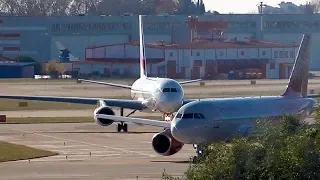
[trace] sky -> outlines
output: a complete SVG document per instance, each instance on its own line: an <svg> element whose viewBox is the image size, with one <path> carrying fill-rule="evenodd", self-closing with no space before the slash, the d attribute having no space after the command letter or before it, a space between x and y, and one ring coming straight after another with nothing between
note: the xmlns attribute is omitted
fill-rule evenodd
<svg viewBox="0 0 320 180"><path fill-rule="evenodd" d="M258 10L256 5L260 3L263 0L203 0L204 3L206 7L206 10L213 10L217 11L222 14L229 13L244 13L257 12ZM282 1L288 2L292 2L298 5L307 3L306 2L306 0L287 0L289 1L281 0L264 0L263 3L274 7L279 7L278 4Z"/></svg>

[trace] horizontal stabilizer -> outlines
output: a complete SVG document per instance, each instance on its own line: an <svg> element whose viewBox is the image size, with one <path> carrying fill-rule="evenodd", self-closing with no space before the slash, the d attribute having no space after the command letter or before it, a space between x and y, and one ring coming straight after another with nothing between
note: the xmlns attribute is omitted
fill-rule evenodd
<svg viewBox="0 0 320 180"><path fill-rule="evenodd" d="M187 84L201 81L203 79L197 79L195 80L191 80L179 82L179 84L184 85L182 84Z"/></svg>
<svg viewBox="0 0 320 180"><path fill-rule="evenodd" d="M78 81L82 81L95 84L99 84L109 86L123 88L127 89L131 89L131 86L127 85L117 84L104 82L89 80L82 79L78 79Z"/></svg>

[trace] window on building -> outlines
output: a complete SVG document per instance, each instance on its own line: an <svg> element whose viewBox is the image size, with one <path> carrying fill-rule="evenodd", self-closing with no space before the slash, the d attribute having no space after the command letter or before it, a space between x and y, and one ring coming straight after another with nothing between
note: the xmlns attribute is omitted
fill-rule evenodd
<svg viewBox="0 0 320 180"><path fill-rule="evenodd" d="M170 52L170 57L173 57L173 52Z"/></svg>
<svg viewBox="0 0 320 180"><path fill-rule="evenodd" d="M196 56L200 56L200 52L196 52Z"/></svg>
<svg viewBox="0 0 320 180"><path fill-rule="evenodd" d="M283 51L280 51L279 54L279 58L283 58Z"/></svg>
<svg viewBox="0 0 320 180"><path fill-rule="evenodd" d="M288 58L288 51L285 51L284 56L284 58Z"/></svg>
<svg viewBox="0 0 320 180"><path fill-rule="evenodd" d="M292 51L290 51L290 58L294 58L294 52Z"/></svg>
<svg viewBox="0 0 320 180"><path fill-rule="evenodd" d="M275 69L275 63L270 63L270 69Z"/></svg>
<svg viewBox="0 0 320 180"><path fill-rule="evenodd" d="M274 58L278 58L278 51L274 51Z"/></svg>

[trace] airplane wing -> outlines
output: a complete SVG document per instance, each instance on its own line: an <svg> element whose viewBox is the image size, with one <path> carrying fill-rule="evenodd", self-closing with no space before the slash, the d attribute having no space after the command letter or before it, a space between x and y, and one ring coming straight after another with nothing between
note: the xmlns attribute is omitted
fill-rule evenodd
<svg viewBox="0 0 320 180"><path fill-rule="evenodd" d="M82 81L91 83L105 85L110 86L123 88L127 89L131 89L131 86L127 85L117 84L104 82L96 81L82 79L78 79L78 81Z"/></svg>
<svg viewBox="0 0 320 180"><path fill-rule="evenodd" d="M180 85L185 84L196 82L202 81L201 80L203 79L197 79L195 80L191 80L179 82L179 84L182 84Z"/></svg>
<svg viewBox="0 0 320 180"><path fill-rule="evenodd" d="M309 94L311 95L307 95L307 98L320 98L320 94Z"/></svg>
<svg viewBox="0 0 320 180"><path fill-rule="evenodd" d="M89 104L93 105L98 104L99 100L102 100L105 104L106 106L117 107L125 108L129 109L140 110L147 108L146 106L141 103L142 102L137 100L113 99L94 98L76 97L67 97L47 96L28 96L8 95L0 95L0 99L11 99L32 100L42 101L57 102L64 102L68 103L85 104Z"/></svg>
<svg viewBox="0 0 320 180"><path fill-rule="evenodd" d="M159 127L170 128L171 126L171 122L164 121L158 120L154 120L139 118L126 117L122 116L107 115L101 114L96 114L98 115L94 115L98 118L112 120L116 122L128 122L145 125L155 126Z"/></svg>

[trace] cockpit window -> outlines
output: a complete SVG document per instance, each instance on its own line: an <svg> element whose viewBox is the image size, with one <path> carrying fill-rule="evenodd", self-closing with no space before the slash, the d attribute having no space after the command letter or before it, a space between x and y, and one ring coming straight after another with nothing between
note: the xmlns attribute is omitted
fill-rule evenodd
<svg viewBox="0 0 320 180"><path fill-rule="evenodd" d="M182 118L185 119L189 119L193 118L193 113L186 113L188 114L184 114Z"/></svg>
<svg viewBox="0 0 320 180"><path fill-rule="evenodd" d="M195 119L201 119L198 113L195 113L194 116Z"/></svg>
<svg viewBox="0 0 320 180"><path fill-rule="evenodd" d="M170 92L170 88L165 88L164 87L163 92Z"/></svg>
<svg viewBox="0 0 320 180"><path fill-rule="evenodd" d="M176 88L171 88L171 92L178 92Z"/></svg>
<svg viewBox="0 0 320 180"><path fill-rule="evenodd" d="M194 118L195 119L205 119L204 115L201 113L191 113L183 114L183 115L179 113L178 113L176 117L177 118L190 119Z"/></svg>
<svg viewBox="0 0 320 180"><path fill-rule="evenodd" d="M182 116L182 114L178 113L176 116L176 118L181 118Z"/></svg>
<svg viewBox="0 0 320 180"><path fill-rule="evenodd" d="M204 115L201 113L199 113L199 115L201 119L205 119Z"/></svg>

